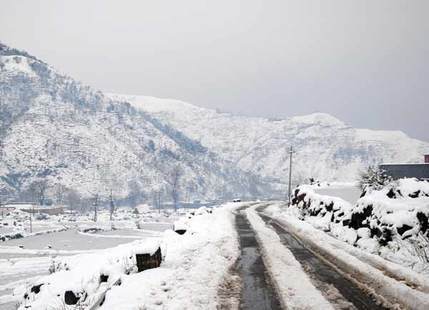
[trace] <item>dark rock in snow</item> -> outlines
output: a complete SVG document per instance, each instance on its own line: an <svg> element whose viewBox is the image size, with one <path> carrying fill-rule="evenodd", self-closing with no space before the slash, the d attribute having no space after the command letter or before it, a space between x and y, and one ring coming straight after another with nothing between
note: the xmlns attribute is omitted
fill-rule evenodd
<svg viewBox="0 0 429 310"><path fill-rule="evenodd" d="M416 215L420 225L420 228L423 234L427 232L429 227L429 220L427 215L426 215L422 212L417 212L417 215Z"/></svg>
<svg viewBox="0 0 429 310"><path fill-rule="evenodd" d="M405 224L401 227L397 228L397 232L402 236L405 232L411 229L412 229L412 227L408 225Z"/></svg>
<svg viewBox="0 0 429 310"><path fill-rule="evenodd" d="M67 305L76 305L80 298L72 291L66 291L64 295L64 300Z"/></svg>
<svg viewBox="0 0 429 310"><path fill-rule="evenodd" d="M35 286L31 287L30 292L37 294L40 292L40 289L42 285L43 287L44 283L42 283L38 285L33 285Z"/></svg>
<svg viewBox="0 0 429 310"><path fill-rule="evenodd" d="M373 209L372 205L368 205L367 207L363 209L363 212L360 212L352 213L351 218L351 220L349 224L349 227L356 229L363 227L368 227L370 226L366 223L367 224L363 224L364 221L367 220L372 213Z"/></svg>
<svg viewBox="0 0 429 310"><path fill-rule="evenodd" d="M409 194L409 197L412 198L418 198L420 194L420 190L417 190L416 192Z"/></svg>
<svg viewBox="0 0 429 310"><path fill-rule="evenodd" d="M101 274L100 277L99 282L102 283L104 282L108 282L109 276L107 275Z"/></svg>
<svg viewBox="0 0 429 310"><path fill-rule="evenodd" d="M392 199L395 199L396 197L396 195L393 189L394 188L391 188L386 195L388 195L386 196Z"/></svg>
<svg viewBox="0 0 429 310"><path fill-rule="evenodd" d="M186 233L186 230L184 229L179 229L174 231L176 232L176 233L180 235L182 235Z"/></svg>

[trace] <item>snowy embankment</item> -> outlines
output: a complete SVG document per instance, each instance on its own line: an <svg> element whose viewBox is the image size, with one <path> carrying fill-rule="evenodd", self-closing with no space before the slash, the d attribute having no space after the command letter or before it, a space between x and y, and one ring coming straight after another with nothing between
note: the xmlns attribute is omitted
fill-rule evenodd
<svg viewBox="0 0 429 310"><path fill-rule="evenodd" d="M180 235L171 230L167 230L160 237L136 241L113 248L89 254L83 254L55 260L51 267L52 274L42 278L32 285L16 289L15 293L25 297L19 309L23 309L30 304L33 309L74 309L78 306L87 307L101 302L101 309L149 309L161 307L171 309L216 309L218 288L229 268L236 260L239 254L239 249L231 209L237 207L237 204L214 209L212 213L204 212L204 214L188 215L186 220L187 230L185 234ZM160 244L161 248L163 259L160 267L137 273L135 253L154 253ZM77 304L68 306L65 302L65 294L68 290L78 299Z"/></svg>
<svg viewBox="0 0 429 310"><path fill-rule="evenodd" d="M373 254L377 254L385 258L425 274L429 274L429 183L412 179L402 179L391 183L379 190L368 191L353 205L339 198L318 194L309 186L301 186L295 192L292 209L297 216L315 227L326 231L340 239Z"/></svg>
<svg viewBox="0 0 429 310"><path fill-rule="evenodd" d="M264 222L257 214L255 210L258 205L246 209L246 214L249 221L257 236L258 242L262 250L264 262L276 287L279 296L284 307L288 309L334 309L331 305L323 296L320 291L316 289L298 261L295 258L291 251L281 243L279 236L271 229L267 228Z"/></svg>
<svg viewBox="0 0 429 310"><path fill-rule="evenodd" d="M410 309L419 309L423 310L429 308L429 279L413 271L382 259L379 257L366 253L365 258L373 258L373 260L365 260L357 255L352 255L353 251L363 251L333 237L305 222L299 219L289 211L284 211L285 206L273 205L264 210L266 213L277 220L281 224L288 228L289 231L305 243L305 245L336 266L350 277L358 281L364 289L390 307L395 307L395 304L400 304ZM378 263L378 268L373 266L372 262Z"/></svg>

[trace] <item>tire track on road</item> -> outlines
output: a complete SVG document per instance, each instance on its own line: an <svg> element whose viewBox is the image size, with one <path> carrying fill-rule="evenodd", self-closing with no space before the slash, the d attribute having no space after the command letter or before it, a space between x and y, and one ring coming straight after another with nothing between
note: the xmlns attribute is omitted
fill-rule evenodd
<svg viewBox="0 0 429 310"><path fill-rule="evenodd" d="M277 223L268 216L258 213L262 220L278 234L282 242L292 253L312 280L314 284L336 308L343 309L360 309L364 310L377 309L387 309L361 288L356 283L345 276L332 266L324 261L317 255L304 246L301 241L291 234L282 226Z"/></svg>
<svg viewBox="0 0 429 310"><path fill-rule="evenodd" d="M278 310L282 309L280 302L274 287L269 277L257 242L255 233L251 227L246 215L241 212L244 208L240 208L237 213L235 220L240 243L241 253L237 267L242 283L242 288L240 302L240 309L269 310Z"/></svg>

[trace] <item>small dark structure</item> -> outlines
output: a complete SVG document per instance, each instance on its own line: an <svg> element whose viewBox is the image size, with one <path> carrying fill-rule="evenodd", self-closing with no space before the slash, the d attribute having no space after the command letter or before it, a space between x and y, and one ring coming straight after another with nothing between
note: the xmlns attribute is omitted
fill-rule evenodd
<svg viewBox="0 0 429 310"><path fill-rule="evenodd" d="M429 180L429 155L424 155L424 163L407 164L403 163L391 164L383 164L379 165L379 169L384 171L386 174L394 179L407 178L416 178L422 180Z"/></svg>
<svg viewBox="0 0 429 310"><path fill-rule="evenodd" d="M162 261L161 247L158 247L158 248L153 255L147 253L141 254L136 254L136 257L138 272L140 272L148 269L155 268L159 267Z"/></svg>
<svg viewBox="0 0 429 310"><path fill-rule="evenodd" d="M394 179L407 178L415 178L423 180L429 180L429 163L423 163L421 164L382 164L378 167Z"/></svg>

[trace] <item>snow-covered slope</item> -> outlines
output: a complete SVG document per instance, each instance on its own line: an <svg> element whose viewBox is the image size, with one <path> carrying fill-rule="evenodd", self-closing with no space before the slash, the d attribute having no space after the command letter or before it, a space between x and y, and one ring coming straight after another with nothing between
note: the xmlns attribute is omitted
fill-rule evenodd
<svg viewBox="0 0 429 310"><path fill-rule="evenodd" d="M205 147L163 122L127 103L111 100L102 93L57 72L50 66L25 52L10 48L0 43L0 192L24 192L36 180L47 180L50 190L60 184L77 191L88 198L96 194L106 197L112 188L116 197L133 197L150 199L154 191L162 190L167 200L170 196L173 170L181 169L180 200L209 199L239 195L256 195L261 190L259 180L228 165Z"/></svg>
<svg viewBox="0 0 429 310"><path fill-rule="evenodd" d="M267 177L273 177L285 183L288 173L288 149L292 144L295 149L294 162L295 167L294 176L296 182L309 177L326 180L354 181L358 171L366 166L386 162L422 162L424 152L429 152L429 143L412 139L400 131L382 131L352 128L329 114L321 113L292 117L285 120L238 116L198 107L181 101L140 96L109 94L111 98L127 101L137 108L165 121L211 150L219 154L243 169Z"/></svg>

